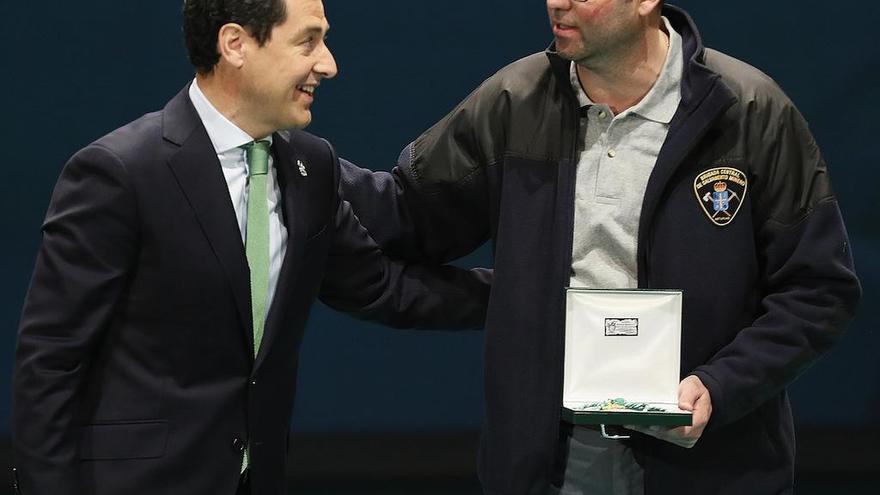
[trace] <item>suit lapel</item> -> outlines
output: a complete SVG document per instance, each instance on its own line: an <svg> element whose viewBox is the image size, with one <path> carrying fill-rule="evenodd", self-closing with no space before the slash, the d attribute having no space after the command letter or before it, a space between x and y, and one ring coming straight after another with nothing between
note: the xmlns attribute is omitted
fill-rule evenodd
<svg viewBox="0 0 880 495"><path fill-rule="evenodd" d="M246 341L253 345L251 317L249 270L239 228L221 167L209 137L190 102L186 88L166 106L163 115L163 130L165 139L179 146L179 150L170 157L168 165L177 180L197 218L202 230L228 279L245 333Z"/></svg>
<svg viewBox="0 0 880 495"><path fill-rule="evenodd" d="M276 163L278 182L281 193L285 224L288 230L288 246L301 244L304 240L308 205L306 200L307 194L307 176L303 176L299 171L298 162L305 163L305 157L293 147L289 140L289 133L276 133L273 138L273 150ZM288 249L288 253L292 251Z"/></svg>

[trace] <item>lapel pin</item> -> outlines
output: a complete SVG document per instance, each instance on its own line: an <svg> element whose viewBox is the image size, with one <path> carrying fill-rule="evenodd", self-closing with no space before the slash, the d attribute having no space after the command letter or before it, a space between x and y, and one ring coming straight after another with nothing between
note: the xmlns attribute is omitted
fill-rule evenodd
<svg viewBox="0 0 880 495"><path fill-rule="evenodd" d="M305 177L309 176L305 165L303 161L299 160L297 160L297 165L299 169L301 176Z"/></svg>

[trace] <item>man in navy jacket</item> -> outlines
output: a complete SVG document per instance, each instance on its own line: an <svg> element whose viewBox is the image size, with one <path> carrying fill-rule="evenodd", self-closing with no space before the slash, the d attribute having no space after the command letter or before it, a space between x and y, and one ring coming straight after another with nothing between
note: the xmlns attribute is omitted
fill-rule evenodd
<svg viewBox="0 0 880 495"><path fill-rule="evenodd" d="M486 324L486 419L480 447L479 473L485 492L494 495L579 493L578 487L625 485L607 493L683 494L789 494L793 488L794 432L786 387L834 343L861 297L847 237L824 162L802 116L773 80L747 64L705 47L688 14L657 0L546 0L555 40L549 49L504 67L404 150L392 175L343 166L344 192L375 239L390 252L413 259L447 260L466 254L489 239L493 247L495 275ZM611 455L622 464L598 456L585 461L570 439L576 435L559 421L562 393L564 290L578 271L579 243L614 237L599 229L578 237L581 214L596 215L600 207L579 212L577 203L617 178L614 174L582 177L585 167L642 167L643 154L653 155L644 183L623 183L621 188L638 190L641 200L634 210L620 211L614 198L597 202L610 218L591 219L610 232L618 228L632 232L634 250L617 249L607 263L631 264L633 284L640 288L682 288L685 294L682 333L680 406L694 411L694 427L636 433ZM640 122L618 138L636 152L629 156L610 144L615 124L623 125L669 79L675 79L671 112L650 112L645 120L661 124L662 138L632 146L643 134ZM612 220L635 212L626 223ZM611 472L623 465L623 475Z"/></svg>

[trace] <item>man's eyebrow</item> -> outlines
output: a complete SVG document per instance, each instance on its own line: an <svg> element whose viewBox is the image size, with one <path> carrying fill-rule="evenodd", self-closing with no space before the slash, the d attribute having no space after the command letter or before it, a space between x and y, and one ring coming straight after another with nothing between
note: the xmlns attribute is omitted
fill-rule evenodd
<svg viewBox="0 0 880 495"><path fill-rule="evenodd" d="M310 35L325 34L326 36L326 32L329 31L329 24L312 23L305 26L297 32L297 36L300 36L308 34Z"/></svg>

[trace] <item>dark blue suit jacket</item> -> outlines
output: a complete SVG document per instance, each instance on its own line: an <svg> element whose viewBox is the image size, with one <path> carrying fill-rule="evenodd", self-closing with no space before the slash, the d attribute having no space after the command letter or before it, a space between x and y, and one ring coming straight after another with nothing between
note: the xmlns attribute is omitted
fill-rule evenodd
<svg viewBox="0 0 880 495"><path fill-rule="evenodd" d="M282 495L289 424L295 392L298 354L309 309L317 295L331 306L394 325L445 328L482 326L488 294L487 278L482 272L401 264L385 258L338 192L339 162L328 142L298 130L276 133L273 146L288 234L287 250L259 354L253 359L248 265L226 184L214 149L184 89L160 112L150 114L107 135L76 154L65 167L54 192L43 229L43 240L22 316L15 362L13 413L14 446L22 494L142 495L231 494L236 490L244 445L250 444L253 493ZM307 165L307 175L300 174L297 159Z"/></svg>

